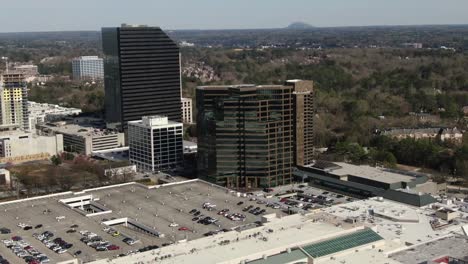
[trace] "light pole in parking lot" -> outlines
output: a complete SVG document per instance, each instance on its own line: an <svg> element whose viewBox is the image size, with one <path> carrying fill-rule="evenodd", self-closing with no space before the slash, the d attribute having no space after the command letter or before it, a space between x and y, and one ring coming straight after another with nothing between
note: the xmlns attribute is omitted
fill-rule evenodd
<svg viewBox="0 0 468 264"><path fill-rule="evenodd" d="M153 229L156 229L156 219L157 215L155 212L153 215Z"/></svg>

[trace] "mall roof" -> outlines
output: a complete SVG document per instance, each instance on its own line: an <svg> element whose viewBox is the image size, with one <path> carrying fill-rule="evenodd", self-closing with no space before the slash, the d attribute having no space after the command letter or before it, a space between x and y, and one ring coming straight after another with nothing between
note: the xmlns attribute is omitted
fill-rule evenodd
<svg viewBox="0 0 468 264"><path fill-rule="evenodd" d="M350 234L335 238L312 244L302 247L305 252L314 258L316 258L328 255L342 251L361 246L384 239L382 237L370 229L364 229Z"/></svg>
<svg viewBox="0 0 468 264"><path fill-rule="evenodd" d="M296 250L292 250L290 253L286 252L266 258L248 262L248 264L280 264L293 262L297 262L303 259L309 257L297 248Z"/></svg>
<svg viewBox="0 0 468 264"><path fill-rule="evenodd" d="M330 173L341 176L350 175L386 183L410 182L416 177L408 175L385 169L386 168L373 167L366 165L360 165L360 166L342 162L335 162L336 166L337 164L341 168L333 169Z"/></svg>

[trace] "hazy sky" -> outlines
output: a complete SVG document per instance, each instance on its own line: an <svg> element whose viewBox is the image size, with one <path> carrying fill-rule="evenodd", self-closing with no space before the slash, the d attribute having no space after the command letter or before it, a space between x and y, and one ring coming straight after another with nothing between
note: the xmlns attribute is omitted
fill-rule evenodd
<svg viewBox="0 0 468 264"><path fill-rule="evenodd" d="M283 27L295 21L302 21L317 26L397 25L416 24L468 24L468 0L462 0L182 0L0 0L0 32L37 31L78 30L98 30L104 26L117 26L122 23L145 24L161 27L165 29L213 29L236 28L268 28Z"/></svg>

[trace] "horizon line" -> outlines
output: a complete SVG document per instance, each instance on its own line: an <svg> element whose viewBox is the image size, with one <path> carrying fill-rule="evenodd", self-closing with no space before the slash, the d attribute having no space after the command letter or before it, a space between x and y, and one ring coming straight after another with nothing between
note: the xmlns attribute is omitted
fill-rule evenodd
<svg viewBox="0 0 468 264"><path fill-rule="evenodd" d="M310 28L294 29L288 28L289 25L285 27L281 27L277 28L273 27L257 28L233 28L203 29L199 28L189 29L166 29L159 26L146 25L152 27L159 27L165 31L230 31L253 30L305 30L322 29L345 28L363 28L370 27L368 28L377 27L416 27L439 26L468 26L468 23L462 23L460 24L391 24L369 25L362 25L340 26L316 26L310 25ZM73 30L68 30L61 30L41 31L43 30L35 31L12 31L0 32L0 34L10 34L33 33L45 33L68 32L99 32L100 30L93 29ZM120 26L112 26L109 28L118 27ZM104 26L100 29L108 27L109 26Z"/></svg>

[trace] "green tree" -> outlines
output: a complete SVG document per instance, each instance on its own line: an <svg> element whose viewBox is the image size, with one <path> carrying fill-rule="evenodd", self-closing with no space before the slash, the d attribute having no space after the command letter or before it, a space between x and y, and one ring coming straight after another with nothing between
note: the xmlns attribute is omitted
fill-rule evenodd
<svg viewBox="0 0 468 264"><path fill-rule="evenodd" d="M58 166L61 164L62 164L62 160L60 156L56 155L53 155L50 159L53 165Z"/></svg>
<svg viewBox="0 0 468 264"><path fill-rule="evenodd" d="M338 142L336 145L336 153L344 159L344 161L350 161L353 163L360 163L366 160L367 157L366 152L362 146L357 143L345 142Z"/></svg>
<svg viewBox="0 0 468 264"><path fill-rule="evenodd" d="M380 150L373 148L369 151L369 158L373 165L383 165L383 166L392 168L396 166L397 162L397 160L395 156L391 152L384 150Z"/></svg>

